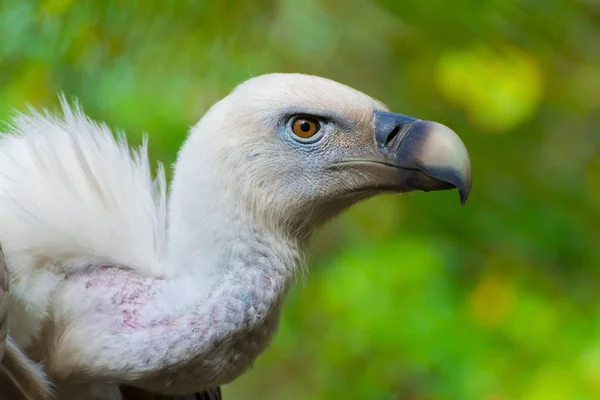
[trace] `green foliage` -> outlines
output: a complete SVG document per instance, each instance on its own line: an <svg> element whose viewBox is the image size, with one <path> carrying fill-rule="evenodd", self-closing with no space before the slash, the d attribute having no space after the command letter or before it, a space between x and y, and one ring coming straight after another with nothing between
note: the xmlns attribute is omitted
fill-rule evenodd
<svg viewBox="0 0 600 400"><path fill-rule="evenodd" d="M57 107L57 91L77 97L90 115L126 132L135 143L148 131L152 158L170 164L188 128L214 103L238 83L254 75L272 71L314 73L349 84L387 103L392 110L448 124L462 136L472 156L474 184L469 204L460 208L456 193L446 192L384 197L362 203L314 236L310 250L311 275L306 284L295 287L285 308L281 328L273 344L245 376L225 388L225 397L245 399L424 399L531 400L600 399L600 133L600 7L591 0L452 1L268 0L253 1L142 0L5 0L0 3L0 120L27 105Z"/></svg>

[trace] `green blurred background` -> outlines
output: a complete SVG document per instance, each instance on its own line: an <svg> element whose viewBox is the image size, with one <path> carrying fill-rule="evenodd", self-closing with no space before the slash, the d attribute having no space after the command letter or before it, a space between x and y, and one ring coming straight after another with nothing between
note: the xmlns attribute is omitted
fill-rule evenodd
<svg viewBox="0 0 600 400"><path fill-rule="evenodd" d="M310 248L310 278L296 286L285 306L281 328L273 344L246 375L224 389L226 399L428 399L529 400L600 399L600 131L600 4L597 0L381 1L335 0L217 1L0 0L0 120L10 117L13 108L22 110L27 105L56 107L58 91L77 97L90 115L126 132L135 144L148 132L152 158L171 164L187 130L214 103L244 79L267 72L301 72L324 76L350 85L387 103L392 110L445 123L461 134L472 156L474 183L469 203L461 208L455 192L382 197L360 204L316 234Z"/></svg>

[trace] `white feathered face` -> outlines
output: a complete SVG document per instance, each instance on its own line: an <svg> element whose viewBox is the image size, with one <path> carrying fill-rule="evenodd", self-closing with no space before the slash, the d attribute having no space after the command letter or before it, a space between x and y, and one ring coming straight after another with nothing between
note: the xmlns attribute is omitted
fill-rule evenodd
<svg viewBox="0 0 600 400"><path fill-rule="evenodd" d="M405 192L413 190L438 190L458 188L464 203L470 189L470 163L466 149L456 134L443 125L388 112L385 105L354 89L324 78L294 74L271 74L254 78L244 83L211 109L196 128L200 132L196 148L210 149L221 171L228 171L227 178L223 177L229 190L234 191L257 217L306 234L316 225L361 199L383 192Z"/></svg>

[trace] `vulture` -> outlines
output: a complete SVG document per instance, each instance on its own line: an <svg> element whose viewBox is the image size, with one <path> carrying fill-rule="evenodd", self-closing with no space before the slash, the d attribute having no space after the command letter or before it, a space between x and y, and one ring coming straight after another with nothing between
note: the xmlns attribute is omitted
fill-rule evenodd
<svg viewBox="0 0 600 400"><path fill-rule="evenodd" d="M463 205L472 187L469 154L458 135L442 124L390 112L383 103L341 83L311 75L273 73L248 79L211 107L190 131L177 156L169 189L163 168L149 166L146 141L138 148L129 147L124 137L86 116L76 101L70 103L61 95L61 113L32 109L15 115L0 135L0 241L3 253L0 259L0 399L86 399L105 400L138 399L220 399L220 387L241 376L268 345L277 329L282 303L302 260L306 240L315 229L355 203L378 194L457 189Z"/></svg>

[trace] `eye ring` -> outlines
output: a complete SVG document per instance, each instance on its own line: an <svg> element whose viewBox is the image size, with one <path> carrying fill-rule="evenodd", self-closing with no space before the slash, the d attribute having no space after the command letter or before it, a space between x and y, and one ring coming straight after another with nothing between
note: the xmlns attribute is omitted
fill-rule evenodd
<svg viewBox="0 0 600 400"><path fill-rule="evenodd" d="M291 119L290 128L293 134L295 140L304 143L308 143L315 142L322 135L318 135L321 130L321 126L320 122L316 119L311 117L303 116L298 116Z"/></svg>

